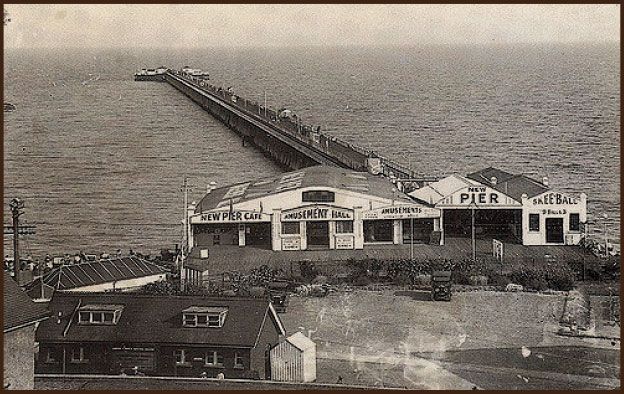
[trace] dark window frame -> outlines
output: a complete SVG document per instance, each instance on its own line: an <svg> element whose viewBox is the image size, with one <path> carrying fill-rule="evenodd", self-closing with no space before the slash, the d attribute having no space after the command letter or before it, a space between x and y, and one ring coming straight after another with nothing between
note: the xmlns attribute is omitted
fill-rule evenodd
<svg viewBox="0 0 624 394"><path fill-rule="evenodd" d="M281 226L282 234L285 235L300 235L300 223L298 222L281 222ZM296 232L285 231L288 227L292 227L292 229L296 229Z"/></svg>
<svg viewBox="0 0 624 394"><path fill-rule="evenodd" d="M336 234L353 234L354 232L354 221L352 220L346 220L344 221L336 221ZM340 227L347 225L345 224L349 223L350 225L350 231L344 231L346 230Z"/></svg>
<svg viewBox="0 0 624 394"><path fill-rule="evenodd" d="M539 232L540 230L540 222L541 218L539 213L529 213L528 219L529 231L530 232ZM531 221L537 218L537 222Z"/></svg>
<svg viewBox="0 0 624 394"><path fill-rule="evenodd" d="M580 232L581 230L580 213L570 213L569 216L569 231L574 232ZM576 218L573 222L572 218L574 217ZM573 224L575 224L574 228Z"/></svg>
<svg viewBox="0 0 624 394"><path fill-rule="evenodd" d="M302 191L302 202L323 203L335 203L335 192L326 190L312 190L310 191Z"/></svg>

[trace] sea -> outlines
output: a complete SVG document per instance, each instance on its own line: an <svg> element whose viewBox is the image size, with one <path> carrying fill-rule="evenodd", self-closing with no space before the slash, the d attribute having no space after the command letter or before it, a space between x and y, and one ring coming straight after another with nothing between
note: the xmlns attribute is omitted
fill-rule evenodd
<svg viewBox="0 0 624 394"><path fill-rule="evenodd" d="M419 174L437 176L469 172L491 166L541 179L545 175L554 189L571 193L587 193L591 234L602 239L606 228L608 238L619 244L620 226L620 44L562 44L518 45L478 46L219 48L193 49L4 49L4 100L17 106L16 112L4 113L4 225L10 225L9 201L18 196L25 204L20 223L36 226L36 234L20 237L21 254L40 258L46 254L128 252L155 253L182 243L183 183L185 176L190 186L189 201L199 201L211 181L219 186L276 175L284 171L251 146L243 147L240 138L168 84L133 81L133 73L140 68L188 66L208 71L213 85L232 88L237 95L263 103L266 95L268 107L290 109L307 125L320 126L322 131L412 166ZM4 237L4 255L12 253L11 238Z"/></svg>

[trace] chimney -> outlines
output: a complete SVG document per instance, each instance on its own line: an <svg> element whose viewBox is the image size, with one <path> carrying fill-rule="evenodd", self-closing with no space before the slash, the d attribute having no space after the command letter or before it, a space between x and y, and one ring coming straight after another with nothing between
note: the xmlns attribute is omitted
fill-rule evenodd
<svg viewBox="0 0 624 394"><path fill-rule="evenodd" d="M542 181L543 185L548 186L549 186L549 182L548 177L544 176L542 179Z"/></svg>
<svg viewBox="0 0 624 394"><path fill-rule="evenodd" d="M493 176L493 177L490 178L490 182L492 186L495 186L497 183L497 178Z"/></svg>

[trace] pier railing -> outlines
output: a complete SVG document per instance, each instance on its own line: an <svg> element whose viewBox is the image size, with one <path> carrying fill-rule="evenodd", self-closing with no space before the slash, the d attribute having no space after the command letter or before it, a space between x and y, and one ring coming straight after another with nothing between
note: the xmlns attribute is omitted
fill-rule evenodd
<svg viewBox="0 0 624 394"><path fill-rule="evenodd" d="M212 85L204 79L191 76L179 71L169 70L169 73L185 80L200 89L224 101L269 126L319 150L335 158L346 166L358 171L367 171L367 158L376 157L380 159L384 175L412 181L433 181L437 178L430 177L426 178L419 174L409 167L360 146L342 140L333 136L326 135L320 132L320 126L315 127L302 124L296 115L284 116L270 108L266 108L256 101L251 100L241 97L226 89Z"/></svg>

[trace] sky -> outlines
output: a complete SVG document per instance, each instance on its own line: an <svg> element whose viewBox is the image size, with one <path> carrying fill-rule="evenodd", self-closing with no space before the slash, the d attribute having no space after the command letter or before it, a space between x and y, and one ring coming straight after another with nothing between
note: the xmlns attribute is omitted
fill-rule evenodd
<svg viewBox="0 0 624 394"><path fill-rule="evenodd" d="M437 44L447 45L464 44L619 42L620 30L620 5L614 5L397 5L346 5L306 4L211 5L161 4L157 5L45 4L34 5L16 4L4 4L12 19L4 28L4 48L123 47L228 47L353 45L357 46L394 45L405 46Z"/></svg>

